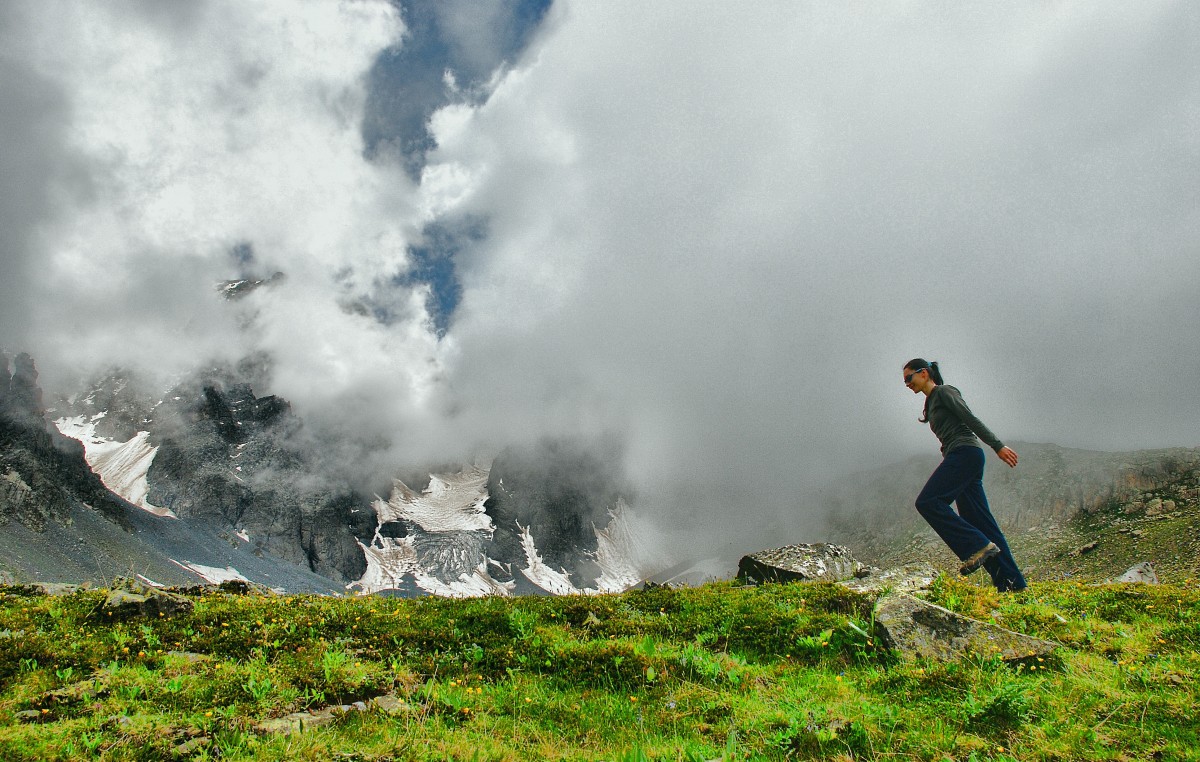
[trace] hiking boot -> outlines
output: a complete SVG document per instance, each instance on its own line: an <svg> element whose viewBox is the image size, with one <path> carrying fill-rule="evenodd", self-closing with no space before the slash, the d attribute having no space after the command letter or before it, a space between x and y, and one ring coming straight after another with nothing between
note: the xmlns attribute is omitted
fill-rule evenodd
<svg viewBox="0 0 1200 762"><path fill-rule="evenodd" d="M965 576L974 572L978 569L988 560L996 556L1000 555L1001 551L995 543L989 542L987 545L963 561L962 565L960 568L960 574Z"/></svg>

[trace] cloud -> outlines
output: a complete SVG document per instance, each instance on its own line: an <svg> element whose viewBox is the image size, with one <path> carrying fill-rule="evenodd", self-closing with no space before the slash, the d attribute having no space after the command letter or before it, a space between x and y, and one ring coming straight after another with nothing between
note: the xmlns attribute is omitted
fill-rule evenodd
<svg viewBox="0 0 1200 762"><path fill-rule="evenodd" d="M397 329L380 339L378 326L357 307L386 275L405 271L409 233L423 224L411 186L398 170L364 160L360 129L367 72L379 51L396 42L403 28L395 9L384 3L322 3L298 9L291 4L213 2L151 11L143 4L40 4L28 14L13 65L29 67L63 102L48 149L76 157L77 174L63 182L40 242L17 257L27 271L29 337L50 377L63 376L72 366L111 362L175 373L211 360L232 359L262 347L276 355L280 391L313 401L343 394L350 365L419 390L428 377L436 342L422 326L427 319L420 299L411 293L391 294L389 308L401 316ZM217 283L254 272L263 277L282 270L288 279L233 306L215 298ZM17 136L19 151L30 144Z"/></svg>
<svg viewBox="0 0 1200 762"><path fill-rule="evenodd" d="M253 4L214 1L172 11L145 4L26 3L0 17L6 44L0 88L28 105L20 119L7 112L1 159L33 183L26 197L15 180L0 179L6 253L4 331L38 355L48 380L100 360L172 369L264 349L276 360L272 387L318 428L384 441L369 468L444 460L553 437L619 443L642 507L671 524L742 537L781 524L780 543L818 531L808 493L830 479L936 447L899 375L914 355L934 359L1000 437L1113 449L1196 444L1200 329L1191 306L1200 277L1198 204L1200 68L1191 3L902 4L870 11L804 3L558 3L509 41L471 42L486 26L448 6L437 17L439 34L460 41L458 60L481 78L497 60L482 96L454 100L396 62L419 33L388 3ZM390 115L430 131L418 163L370 147ZM213 298L217 281L281 270L289 277L232 305ZM20 332L10 304L31 317Z"/></svg>
<svg viewBox="0 0 1200 762"><path fill-rule="evenodd" d="M899 384L899 367L914 355L940 359L982 417L1004 436L1112 449L1195 444L1198 360L1188 351L1200 327L1184 305L1199 281L1196 116L1200 54L1184 30L1195 25L1196 11L1183 4L1023 5L1000 14L983 5L899 6L866 14L807 4L653 6L585 3L556 6L543 44L525 68L511 73L484 106L448 121L426 177L453 170L464 190L462 208L489 219L491 237L460 261L465 293L451 333L458 349L452 375L466 400L518 429L522 425L619 427L630 435L632 468L668 502L690 485L718 515L793 513L800 529L807 485L935 444L914 421L920 407Z"/></svg>

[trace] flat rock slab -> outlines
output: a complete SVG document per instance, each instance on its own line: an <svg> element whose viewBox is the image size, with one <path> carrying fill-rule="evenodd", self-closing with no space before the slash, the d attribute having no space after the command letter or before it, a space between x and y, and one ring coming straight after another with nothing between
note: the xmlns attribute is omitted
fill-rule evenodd
<svg viewBox="0 0 1200 762"><path fill-rule="evenodd" d="M967 655L974 654L997 657L1011 663L1049 655L1058 644L1011 631L998 626L967 617L904 593L892 592L881 597L876 603L875 618L877 625L882 629L885 642L905 659L923 658L940 662L956 661Z"/></svg>
<svg viewBox="0 0 1200 762"><path fill-rule="evenodd" d="M872 569L864 577L838 582L845 587L864 594L879 594L885 591L912 593L929 589L939 572L933 565L925 562L918 562L883 570Z"/></svg>
<svg viewBox="0 0 1200 762"><path fill-rule="evenodd" d="M803 543L757 552L743 557L739 563L737 578L754 583L771 582L818 581L838 581L852 578L861 573L867 568L854 558L850 551L843 546L823 543L808 544Z"/></svg>
<svg viewBox="0 0 1200 762"><path fill-rule="evenodd" d="M339 718L354 712L378 711L387 714L398 714L408 710L408 704L393 694L386 694L367 701L357 701L351 704L330 706L317 710L292 713L283 717L263 720L256 725L257 731L264 734L284 734L297 733L331 724Z"/></svg>

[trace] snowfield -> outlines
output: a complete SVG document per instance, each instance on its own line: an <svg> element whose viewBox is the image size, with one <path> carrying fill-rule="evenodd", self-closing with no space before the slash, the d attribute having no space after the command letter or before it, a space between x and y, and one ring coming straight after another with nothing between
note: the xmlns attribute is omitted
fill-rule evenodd
<svg viewBox="0 0 1200 762"><path fill-rule="evenodd" d="M106 414L100 413L89 418L83 415L56 419L55 424L62 435L78 440L84 445L86 462L109 490L131 503L155 515L175 518L175 514L168 509L153 505L146 499L149 488L146 475L159 447L149 444L149 432L141 431L125 443L95 435L95 422Z"/></svg>
<svg viewBox="0 0 1200 762"><path fill-rule="evenodd" d="M429 594L454 597L513 594L515 582L498 582L489 573L489 566L503 564L474 551L479 534L490 538L496 529L485 509L489 468L474 464L455 474L432 474L429 486L419 494L396 479L389 500L377 499L374 504L378 520L376 535L369 545L361 544L369 568L361 578L347 586L367 593L398 588L409 582ZM555 595L590 594L624 591L641 580L635 562L639 549L626 504L619 500L605 529L594 529L599 547L593 559L603 570L594 587L580 589L572 583L564 570L552 568L543 561L529 527L519 527L526 564L517 571L540 589ZM417 548L419 543L434 546L444 562L441 569L423 568ZM404 522L410 534L401 538L387 537L380 531L384 524ZM456 576L446 570L461 570Z"/></svg>

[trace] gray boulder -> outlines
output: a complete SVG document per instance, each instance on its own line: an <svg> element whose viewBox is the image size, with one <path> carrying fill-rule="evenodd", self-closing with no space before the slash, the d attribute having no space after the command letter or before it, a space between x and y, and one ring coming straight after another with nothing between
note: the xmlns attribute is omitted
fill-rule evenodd
<svg viewBox="0 0 1200 762"><path fill-rule="evenodd" d="M875 606L875 620L882 633L884 642L905 659L923 658L941 662L954 661L970 654L998 657L1006 662L1019 662L1048 655L1057 646L1054 642L1028 636L964 616L904 593L892 592L880 597Z"/></svg>
<svg viewBox="0 0 1200 762"><path fill-rule="evenodd" d="M1111 581L1119 583L1134 583L1159 584L1155 569L1151 562L1141 562L1131 567L1124 574Z"/></svg>
<svg viewBox="0 0 1200 762"><path fill-rule="evenodd" d="M123 586L110 591L102 607L102 616L114 620L121 620L149 616L168 616L191 612L194 607L193 602L184 596L159 589L143 586L136 583L127 583Z"/></svg>
<svg viewBox="0 0 1200 762"><path fill-rule="evenodd" d="M802 543L757 552L743 557L738 564L738 579L750 583L806 581L828 581L835 582L849 579L866 574L867 567L855 559L847 547L823 543L808 544Z"/></svg>

